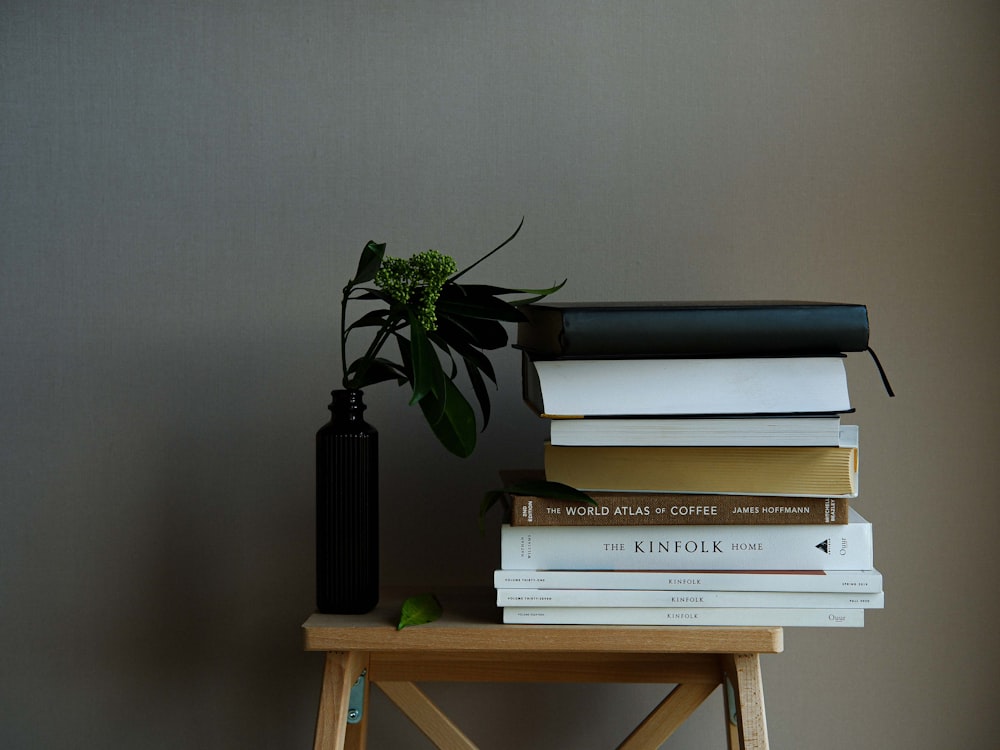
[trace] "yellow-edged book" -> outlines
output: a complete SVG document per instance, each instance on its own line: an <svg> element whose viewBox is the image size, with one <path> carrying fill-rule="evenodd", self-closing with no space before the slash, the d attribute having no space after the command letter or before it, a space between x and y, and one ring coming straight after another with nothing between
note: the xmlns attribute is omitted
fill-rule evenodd
<svg viewBox="0 0 1000 750"><path fill-rule="evenodd" d="M858 428L854 425L842 425L840 446L809 447L757 446L695 447L681 446L559 446L545 442L544 465L546 479L581 489L595 491L742 494L813 497L856 497L858 493Z"/></svg>

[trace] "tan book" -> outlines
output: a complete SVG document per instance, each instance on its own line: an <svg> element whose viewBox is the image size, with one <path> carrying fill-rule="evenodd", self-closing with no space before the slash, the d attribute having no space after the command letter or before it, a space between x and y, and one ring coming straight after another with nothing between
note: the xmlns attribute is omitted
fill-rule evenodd
<svg viewBox="0 0 1000 750"><path fill-rule="evenodd" d="M655 492L816 497L856 497L858 492L858 446L856 426L842 426L840 447L696 447L554 446L546 442L544 450L545 479L587 491L624 492Z"/></svg>
<svg viewBox="0 0 1000 750"><path fill-rule="evenodd" d="M592 504L508 492L510 503L510 523L514 526L615 526L735 524L848 524L849 500L845 498L795 498L771 496L727 495L698 495L663 493L618 493L590 492Z"/></svg>

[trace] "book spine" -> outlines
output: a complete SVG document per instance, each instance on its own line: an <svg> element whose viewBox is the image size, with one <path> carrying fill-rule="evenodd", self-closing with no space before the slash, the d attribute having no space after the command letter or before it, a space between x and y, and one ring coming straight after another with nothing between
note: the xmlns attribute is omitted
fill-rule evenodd
<svg viewBox="0 0 1000 750"><path fill-rule="evenodd" d="M880 592L867 594L849 593L726 591L628 590L560 589L512 589L497 589L497 606L595 607L675 607L692 608L715 607L798 608L849 608L884 609L884 594Z"/></svg>
<svg viewBox="0 0 1000 750"><path fill-rule="evenodd" d="M659 418L654 416L626 418L596 417L573 419L549 419L549 438L552 445L629 446L839 446L839 430L842 419L838 416L813 417L790 415L759 418L744 416Z"/></svg>
<svg viewBox="0 0 1000 750"><path fill-rule="evenodd" d="M876 593L882 591L884 579L878 570L813 571L609 571L587 570L501 570L494 571L494 584L496 588L576 589L617 589L703 591L763 591Z"/></svg>
<svg viewBox="0 0 1000 750"><path fill-rule="evenodd" d="M866 306L846 304L768 305L641 308L635 309L563 309L527 308L529 322L518 323L517 343L524 348L554 357L621 356L689 356L769 354L864 351L869 343L869 324Z"/></svg>
<svg viewBox="0 0 1000 750"><path fill-rule="evenodd" d="M517 527L505 524L501 527L501 568L509 570L858 570L874 568L871 526L868 522L854 522L846 525L818 527L814 525L743 525L639 527L635 526Z"/></svg>
<svg viewBox="0 0 1000 750"><path fill-rule="evenodd" d="M780 571L716 571L594 570L497 570L493 572L493 584L496 588L575 589L632 589L647 590L670 589L677 591L790 591L813 592L845 592L863 594L873 594L882 591L882 573L874 570L841 570L821 571L817 570L790 572Z"/></svg>
<svg viewBox="0 0 1000 750"><path fill-rule="evenodd" d="M511 505L510 524L515 526L629 526L748 524L847 524L849 515L849 500L842 498L801 498L789 499L767 496L725 495L683 495L664 493L624 493L618 494L590 493L595 505L524 495L510 495Z"/></svg>
<svg viewBox="0 0 1000 750"><path fill-rule="evenodd" d="M809 608L716 608L608 607L503 607L503 622L508 624L611 625L661 625L831 627L863 627L865 609Z"/></svg>

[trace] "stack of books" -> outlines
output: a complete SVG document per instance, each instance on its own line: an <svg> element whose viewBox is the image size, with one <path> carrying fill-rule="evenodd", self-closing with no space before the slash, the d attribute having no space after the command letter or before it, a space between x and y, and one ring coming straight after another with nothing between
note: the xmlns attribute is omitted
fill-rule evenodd
<svg viewBox="0 0 1000 750"><path fill-rule="evenodd" d="M518 325L517 347L522 350L524 400L551 427L544 448L544 471L527 474L586 491L594 504L509 492L510 517L501 529L501 565L495 573L497 600L506 623L815 626L862 627L865 610L884 607L882 576L875 568L871 525L851 504L858 495L859 429L841 420L851 410L844 354L868 349L868 316L864 305L802 302L733 302L729 303L547 303L528 306L528 321ZM504 477L516 486L520 475Z"/></svg>

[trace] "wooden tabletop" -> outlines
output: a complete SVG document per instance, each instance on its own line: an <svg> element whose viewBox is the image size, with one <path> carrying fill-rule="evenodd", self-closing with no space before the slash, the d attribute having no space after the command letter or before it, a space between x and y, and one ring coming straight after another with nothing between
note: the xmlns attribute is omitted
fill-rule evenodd
<svg viewBox="0 0 1000 750"><path fill-rule="evenodd" d="M366 615L311 615L303 625L305 649L311 651L441 651L464 652L499 651L553 653L780 653L783 649L783 629L779 627L634 626L556 625L510 625L501 623L493 587L439 588L433 590L443 606L443 616L435 622L396 630L403 599L428 591L419 587L384 589L378 607Z"/></svg>

